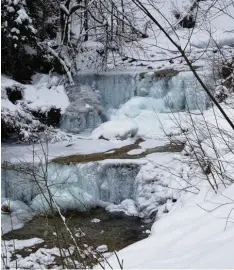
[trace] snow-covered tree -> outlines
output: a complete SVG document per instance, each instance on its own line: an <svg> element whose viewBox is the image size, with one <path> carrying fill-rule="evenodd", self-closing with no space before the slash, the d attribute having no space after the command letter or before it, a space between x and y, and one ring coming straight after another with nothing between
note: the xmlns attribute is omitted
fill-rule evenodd
<svg viewBox="0 0 234 270"><path fill-rule="evenodd" d="M29 58L23 57L28 54L30 55L34 53L35 41L37 31L36 30L33 25L33 21L29 14L26 4L24 0L2 0L2 61L2 65L3 73L6 73L7 75L11 75L17 79L22 81L27 80L28 75L33 74L27 64Z"/></svg>
<svg viewBox="0 0 234 270"><path fill-rule="evenodd" d="M15 49L23 44L27 43L34 38L37 31L36 30L33 25L32 20L29 15L26 4L24 0L2 0L2 28L4 41L7 41L7 45L11 44Z"/></svg>

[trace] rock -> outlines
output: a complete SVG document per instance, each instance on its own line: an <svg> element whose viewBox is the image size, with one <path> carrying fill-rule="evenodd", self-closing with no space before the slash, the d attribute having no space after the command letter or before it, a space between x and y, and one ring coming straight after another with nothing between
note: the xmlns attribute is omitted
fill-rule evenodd
<svg viewBox="0 0 234 270"><path fill-rule="evenodd" d="M22 87L21 87L18 85L14 85L11 87L6 87L6 93L8 97L8 98L13 104L17 104L15 103L19 100L22 100L23 98L23 92L22 94L23 90Z"/></svg>
<svg viewBox="0 0 234 270"><path fill-rule="evenodd" d="M1 211L5 213L11 213L10 207L7 205L1 205Z"/></svg>
<svg viewBox="0 0 234 270"><path fill-rule="evenodd" d="M179 74L179 71L174 69L162 69L164 70L156 71L154 72L155 76L159 78L164 77L170 78Z"/></svg>
<svg viewBox="0 0 234 270"><path fill-rule="evenodd" d="M178 13L176 13L174 14L175 18L179 21L179 24L181 27L191 29L189 28L194 28L194 27L196 23L196 19L193 14L188 14L190 15L184 16L181 20L182 15Z"/></svg>
<svg viewBox="0 0 234 270"><path fill-rule="evenodd" d="M60 109L55 108L51 108L50 110L46 112L36 111L32 111L32 115L38 120L42 123L48 126L58 127L60 126L61 114L61 109L59 108Z"/></svg>

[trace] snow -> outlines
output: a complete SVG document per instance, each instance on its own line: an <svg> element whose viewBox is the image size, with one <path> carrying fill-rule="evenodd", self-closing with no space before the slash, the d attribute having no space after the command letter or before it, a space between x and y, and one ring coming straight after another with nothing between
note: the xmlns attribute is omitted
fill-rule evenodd
<svg viewBox="0 0 234 270"><path fill-rule="evenodd" d="M8 129L13 130L14 134L14 140L33 141L37 141L43 137L42 132L46 129L52 133L53 128L46 125L38 120L39 117L34 116L34 112L40 115L41 113L45 115L52 109L59 109L62 115L69 104L69 101L63 85L55 85L55 80L59 81L55 75L56 79L52 76L50 81L50 75L39 75L35 75L33 84L29 85L19 83L5 76L2 76L2 81L1 90L2 94L1 99L2 104L1 111L1 119L4 124L4 128L7 127L4 131L4 136L9 137L4 139L11 139L11 131L8 135ZM7 92L7 87L14 91L15 90L22 93L23 98L13 103L8 99Z"/></svg>
<svg viewBox="0 0 234 270"><path fill-rule="evenodd" d="M48 108L54 108L61 109L61 113L63 114L68 106L69 105L69 101L63 85L53 85L55 80L57 80L57 78L52 77L51 81L50 83L50 78L47 76L42 76L33 86L29 85L26 85L24 91L24 98L28 103L27 107L31 109L31 110L44 112L48 111ZM47 87L50 86L50 88Z"/></svg>
<svg viewBox="0 0 234 270"><path fill-rule="evenodd" d="M126 154L131 155L137 155L142 153L145 152L145 149L134 149L130 151Z"/></svg>
<svg viewBox="0 0 234 270"><path fill-rule="evenodd" d="M107 245L101 245L97 247L96 250L98 252L103 253L108 251L108 249Z"/></svg>
<svg viewBox="0 0 234 270"><path fill-rule="evenodd" d="M96 139L103 138L109 140L116 140L114 139L121 140L125 140L133 137L137 134L138 128L134 121L125 119L127 120L118 120L106 122L102 124L92 132L92 138Z"/></svg>
<svg viewBox="0 0 234 270"><path fill-rule="evenodd" d="M78 232L74 235L79 238L81 237L84 237L85 236L85 232L84 234L81 230L80 232Z"/></svg>
<svg viewBox="0 0 234 270"><path fill-rule="evenodd" d="M170 142L164 139L165 140L158 140L148 139L144 141L139 144L140 147L144 149L149 149L157 147L163 146L169 143Z"/></svg>
<svg viewBox="0 0 234 270"><path fill-rule="evenodd" d="M1 231L2 235L8 233L9 231L19 229L23 227L25 222L29 220L33 217L33 213L29 206L24 203L21 201L14 201L9 199L3 198L2 197L2 202L1 207L7 206L10 211L10 213L2 213L1 218Z"/></svg>
<svg viewBox="0 0 234 270"><path fill-rule="evenodd" d="M90 221L93 223L99 223L101 220L97 218L95 218Z"/></svg>
<svg viewBox="0 0 234 270"><path fill-rule="evenodd" d="M110 212L122 212L126 214L126 215L133 216L137 216L139 215L138 210L135 203L132 199L126 199L122 201L121 204L118 205L114 204L109 204L105 209Z"/></svg>
<svg viewBox="0 0 234 270"><path fill-rule="evenodd" d="M121 53L129 57L150 60L144 62L153 72L141 72L140 68L133 70L144 61L124 62L113 52L116 61L109 61L107 69L116 65L125 69L131 68L130 72L119 72L90 74L78 74L74 79L76 85L67 95L63 86L59 85L58 77L49 78L45 76L35 79L33 85L23 85L5 77L2 78L4 88L16 84L23 88L24 101L13 105L7 98L3 88L2 109L10 114L9 118L20 112L25 118L30 117L24 114L23 106L31 110L46 112L51 108L60 108L64 116L62 125L65 131L77 133L84 130L96 128L89 138L75 138L68 142L49 144L49 160L59 156L109 152L133 142L129 137L140 137L147 139L138 146L142 148L129 151L128 155L136 155L153 148L167 144L169 139L190 140L182 153L155 153L138 160L107 160L93 163L60 165L51 163L48 167L48 180L54 201L63 210L75 210L83 211L91 207L100 206L111 212L121 211L127 214L155 220L149 237L118 252L119 259L124 262L124 268L132 269L141 268L227 268L234 267L232 255L234 249L233 208L233 199L234 185L229 183L233 176L232 131L217 109L210 106L210 102L190 72L183 72L171 77L159 77L155 71L173 69L181 71L185 68L183 60L179 57L169 64L167 59L178 56L175 46L152 24L148 29L149 37L123 46ZM213 65L214 54L213 49L217 44L221 50L230 50L234 40L232 15L234 10L231 0L219 1L213 5L211 1L199 1L197 24L193 31L181 28L172 14L171 10L177 8L184 17L188 12L189 6L187 0L158 1L154 4L158 10L151 5L149 9L177 43L186 50L195 67L199 67L199 74L207 75L202 67ZM93 41L83 42L81 49L84 53L77 53L77 64L84 62L88 70L99 68L100 63L98 53L103 50L103 44ZM21 184L15 190L21 189L18 195L27 200L35 211L43 212L49 210L44 197L36 192L26 182L26 178L22 177ZM12 218L13 229L20 228L29 217L28 210L23 210L18 200L10 203L11 215L2 214L3 233L10 229L10 218ZM7 146L3 151L3 159L19 164L22 159L26 162L32 162L32 147L16 146ZM40 249L36 253L22 259L18 266L40 267L34 262L39 260L44 266L53 262L56 251ZM203 175L201 168L195 163L197 155L205 169L211 165L212 174ZM136 25L141 29L145 20L144 15L138 11ZM233 120L233 110L227 103L221 105ZM34 146L39 155L36 159L37 164L43 155L40 144ZM216 195L208 184L208 179L215 188L216 180L220 187ZM119 267L115 257L110 257L110 264L114 269ZM22 10L18 22L28 19ZM208 76L205 82L214 87L214 83ZM11 185L15 185L15 177L10 173ZM191 115L185 112L193 110ZM83 236L77 232L77 237ZM160 16L159 11L165 16ZM174 31L170 31L172 25ZM68 95L71 100L69 104ZM24 131L27 138L28 133Z"/></svg>
<svg viewBox="0 0 234 270"><path fill-rule="evenodd" d="M4 241L4 246L5 244L8 248L8 251L21 250L25 248L31 247L33 246L44 242L45 241L39 238L30 238L32 239L20 240L14 240Z"/></svg>
<svg viewBox="0 0 234 270"><path fill-rule="evenodd" d="M18 16L15 21L17 24L21 24L25 21L27 20L27 21L31 22L31 20L24 9L22 8L17 11Z"/></svg>
<svg viewBox="0 0 234 270"><path fill-rule="evenodd" d="M34 79L35 83L32 85L25 85L17 82L4 76L1 77L2 82L1 86L3 91L5 88L14 86L15 85L20 87L23 89L24 101L24 106L34 111L38 111L45 112L52 108L57 108L61 109L61 113L63 113L69 104L68 98L64 88L62 85L55 85L55 80L59 79L55 76L51 78L47 75L37 75L37 78ZM14 111L20 109L18 104L15 105L8 100L4 94L2 97L3 106L2 104L2 109L7 109L10 111Z"/></svg>
<svg viewBox="0 0 234 270"><path fill-rule="evenodd" d="M61 256L66 257L73 253L74 249L75 248L71 247L67 250L62 248L60 254L59 248L55 247L50 249L43 248L39 248L33 253L29 255L24 257L16 253L19 251L25 249L27 250L28 247L33 247L40 244L44 242L44 240L39 238L30 238L32 239L20 240L14 239L7 241L3 239L1 244L2 250L2 265L12 269L16 268L23 269L27 268L38 269L44 268L54 264L57 257ZM12 256L15 255L16 259Z"/></svg>
<svg viewBox="0 0 234 270"><path fill-rule="evenodd" d="M113 126L116 120L120 121L119 122L123 121L130 120L135 122L138 128L137 136L149 140L147 139L153 140L155 145L166 144L167 140L166 141L165 135L180 133L181 132L176 121L173 120L185 114L176 113L172 114L173 113L159 113L153 110L139 109L139 113L137 115L131 116L124 114L123 115L121 109L112 115L113 122ZM131 111L130 107L128 111Z"/></svg>
<svg viewBox="0 0 234 270"><path fill-rule="evenodd" d="M234 246L234 229L232 224L234 215L230 212L234 206L230 202L230 196L234 191L234 185L233 185L217 195L211 194L207 197L207 190L195 196L181 207L178 207L174 209L161 219L155 222L151 231L151 236L124 249L117 253L120 261L124 260L124 268L130 269L151 268L155 269L158 268L184 268L188 269L213 268L233 268L234 264L232 257L232 253ZM120 268L114 256L109 259L110 265L114 268ZM227 221L227 217L230 213L231 215ZM216 208L217 204L222 207ZM109 268L107 264L105 268Z"/></svg>

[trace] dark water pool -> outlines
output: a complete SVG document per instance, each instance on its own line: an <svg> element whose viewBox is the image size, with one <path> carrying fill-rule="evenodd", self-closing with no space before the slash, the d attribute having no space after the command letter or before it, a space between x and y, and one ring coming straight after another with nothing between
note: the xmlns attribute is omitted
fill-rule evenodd
<svg viewBox="0 0 234 270"><path fill-rule="evenodd" d="M97 208L86 212L80 213L72 213L66 214L66 221L71 231L75 237L79 247L82 249L83 246L90 247L94 250L101 245L108 245L108 253L115 250L117 251L131 244L147 237L148 237L148 231L151 227L152 223L146 223L141 219L137 217L131 217L127 216L122 213L110 213L101 208ZM51 248L59 246L65 248L74 244L68 232L63 223L62 219L58 216L39 216L26 223L24 227L21 229L13 231L3 236L3 239L7 240L12 239L27 239L35 237L42 238L45 242L36 246L29 251L34 252L41 247ZM97 263L96 259L89 257L80 259L78 254L73 256L79 263L82 259L82 262L89 266ZM19 253L23 256L28 256L29 252L27 248ZM61 258L57 258L56 263L61 266ZM86 235L79 237L80 233L79 229Z"/></svg>

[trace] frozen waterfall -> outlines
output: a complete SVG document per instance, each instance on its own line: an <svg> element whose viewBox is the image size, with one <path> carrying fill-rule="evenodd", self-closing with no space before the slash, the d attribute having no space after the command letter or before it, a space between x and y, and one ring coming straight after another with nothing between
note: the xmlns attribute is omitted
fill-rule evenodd
<svg viewBox="0 0 234 270"><path fill-rule="evenodd" d="M192 110L197 109L203 110L207 108L209 102L201 87L194 77L193 72L173 72L169 70L168 75L165 71L161 73L159 71L155 72L133 73L135 72L118 73L111 72L96 74L80 74L75 77L75 81L78 83L88 85L100 91L102 104L106 109L110 108L119 109L120 106L124 104L133 97L137 96L146 97L151 97L160 101L166 110L170 109L179 111L188 109Z"/></svg>
<svg viewBox="0 0 234 270"><path fill-rule="evenodd" d="M2 183L1 187L3 201L6 197L12 201L20 201L25 203L35 212L50 212L51 210L48 204L49 198L53 199L53 206L56 212L56 204L64 211L74 210L79 211L84 211L97 206L103 207L110 211L122 211L129 215L136 215L142 217L147 218L159 211L164 211L165 207L169 207L173 198L177 196L172 189L168 189L168 184L173 182L175 188L180 182L180 172L189 167L186 163L182 162L169 153L158 153L145 159L108 159L94 162L73 164L68 162L63 164L55 163L49 163L47 167L41 164L37 166L28 163L22 164L15 164L14 167L5 167L2 171ZM157 156L157 163L154 162ZM170 170L166 169L167 165Z"/></svg>
<svg viewBox="0 0 234 270"><path fill-rule="evenodd" d="M113 160L106 160L106 161L81 164L72 164L68 165L64 164L50 163L45 176L43 167L36 168L35 175L27 174L27 166L25 163L25 173L22 169L20 173L15 170L4 170L2 173L2 197L7 197L13 200L17 200L25 202L36 211L42 212L46 212L50 210L47 202L49 197L48 192L52 193L53 198L62 210L73 210L84 211L92 207L99 206L106 206L111 203L118 204L127 199L134 199L135 195L135 180L143 162L139 160L124 160L120 162ZM16 186L17 181L21 184Z"/></svg>
<svg viewBox="0 0 234 270"><path fill-rule="evenodd" d="M131 103L134 107L133 110L136 110L137 103L141 110L160 112L182 111L189 110L204 110L208 108L210 102L208 98L192 73L188 71L178 72L174 70L163 71L139 72L105 72L97 74L88 73L78 74L75 77L75 86L68 89L68 93L71 104L67 109L63 117L61 124L61 128L68 132L78 133L88 130L92 130L103 122L111 118L112 115L118 113L118 116L127 102L130 111L132 110ZM137 97L142 98L136 101ZM128 103L133 98L133 102Z"/></svg>

